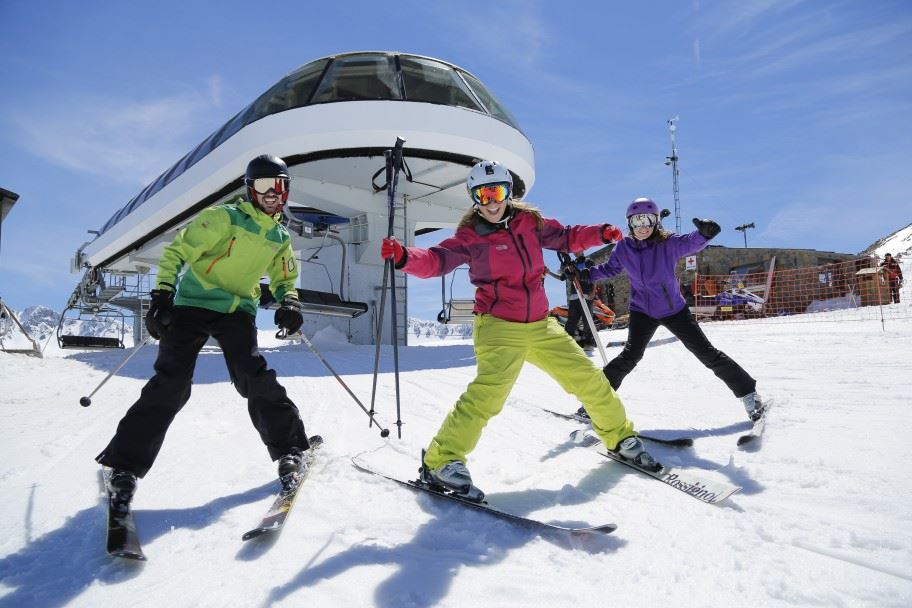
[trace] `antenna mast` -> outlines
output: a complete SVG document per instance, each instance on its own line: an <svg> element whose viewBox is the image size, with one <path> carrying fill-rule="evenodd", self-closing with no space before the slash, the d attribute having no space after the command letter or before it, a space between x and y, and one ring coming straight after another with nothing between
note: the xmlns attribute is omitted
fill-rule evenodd
<svg viewBox="0 0 912 608"><path fill-rule="evenodd" d="M672 166L673 178L673 191L674 205L676 226L675 233L681 234L681 214L678 178L679 174L678 165L678 155L676 145L676 124L680 116L676 116L666 121L669 128L672 147L672 151L671 156L667 156L664 164Z"/></svg>

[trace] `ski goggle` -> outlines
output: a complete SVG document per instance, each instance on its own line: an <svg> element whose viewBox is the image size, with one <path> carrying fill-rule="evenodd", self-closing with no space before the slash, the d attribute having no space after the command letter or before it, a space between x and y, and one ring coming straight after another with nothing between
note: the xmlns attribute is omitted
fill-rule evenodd
<svg viewBox="0 0 912 608"><path fill-rule="evenodd" d="M470 191L472 200L478 205L485 206L491 203L500 203L506 200L510 195L510 185L506 182L500 183L486 184L473 187Z"/></svg>
<svg viewBox="0 0 912 608"><path fill-rule="evenodd" d="M270 190L274 190L276 194L280 195L288 192L290 179L286 177L271 177L267 178L258 178L251 180L247 180L247 185L259 194L267 194Z"/></svg>
<svg viewBox="0 0 912 608"><path fill-rule="evenodd" d="M657 225L658 221L658 215L646 213L632 215L628 219L628 223L631 229L645 227L653 227Z"/></svg>

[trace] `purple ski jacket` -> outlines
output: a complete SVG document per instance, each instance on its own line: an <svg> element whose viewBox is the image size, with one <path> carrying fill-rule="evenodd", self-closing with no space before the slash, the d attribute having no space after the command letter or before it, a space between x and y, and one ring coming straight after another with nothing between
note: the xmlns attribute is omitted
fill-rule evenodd
<svg viewBox="0 0 912 608"><path fill-rule="evenodd" d="M630 310L639 312L654 318L664 318L680 312L686 305L674 272L677 261L682 257L696 253L705 248L709 241L696 230L684 236L672 234L663 242L639 241L629 236L618 242L608 261L590 269L590 277L592 281L608 279L626 270L631 284Z"/></svg>

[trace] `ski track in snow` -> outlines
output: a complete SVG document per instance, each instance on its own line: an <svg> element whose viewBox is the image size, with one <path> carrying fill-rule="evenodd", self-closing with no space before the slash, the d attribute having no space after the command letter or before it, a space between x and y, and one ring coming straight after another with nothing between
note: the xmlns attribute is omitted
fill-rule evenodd
<svg viewBox="0 0 912 608"><path fill-rule="evenodd" d="M309 434L321 434L326 442L280 538L242 543L239 536L259 519L276 489L275 469L250 424L245 404L229 383L219 351L206 348L197 366L192 397L172 426L155 467L140 483L134 505L137 527L150 562L140 565L111 560L103 552L104 516L94 460L150 374L156 347L146 348L95 395L89 409L77 405L127 352L49 352L44 360L0 352L0 608L67 606L383 606L593 606L632 602L640 606L912 606L912 477L901 464L909 460L912 322L891 320L883 332L879 322L768 324L747 321L704 325L710 339L759 379L758 390L775 401L761 445L738 450L734 440L749 427L741 405L710 372L663 332L619 392L638 430L694 436L694 448L652 447L661 461L697 468L744 489L720 506L705 505L571 443L568 434L584 425L555 418L540 408L572 412L579 404L536 368L526 365L501 414L491 420L469 462L476 483L517 513L550 521L590 525L616 521L620 528L610 536L581 538L537 533L406 489L352 467L352 455L392 451L406 476L416 476L420 452L475 372L470 340L422 340L399 351L403 439L397 439L391 348L382 349L376 413L392 435L387 441L304 345L277 343L268 329L261 332L263 351L300 408ZM370 405L374 346L349 346L336 333L315 336L315 345L364 404ZM605 343L623 340L624 332L601 332Z"/></svg>

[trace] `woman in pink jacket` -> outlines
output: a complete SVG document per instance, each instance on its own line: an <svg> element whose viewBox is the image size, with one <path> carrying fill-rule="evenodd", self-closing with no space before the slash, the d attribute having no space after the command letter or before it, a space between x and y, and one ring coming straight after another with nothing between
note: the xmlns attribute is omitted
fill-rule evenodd
<svg viewBox="0 0 912 608"><path fill-rule="evenodd" d="M534 208L511 199L512 176L505 166L493 161L483 161L473 166L466 181L473 205L461 221L454 235L431 248L404 247L395 239L384 239L380 255L394 260L396 268L420 278L440 277L463 264L468 264L470 281L476 287L473 336L478 374L457 401L422 457L421 480L474 500L482 500L484 495L474 484L466 467L466 457L475 447L488 420L500 412L526 360L550 375L569 393L579 398L591 418L593 428L608 448L649 471L663 470L644 448L610 383L556 320L548 316L549 306L543 285L545 267L542 250L579 251L622 238L620 230L608 224L588 226L564 226L555 220L545 218Z"/></svg>

